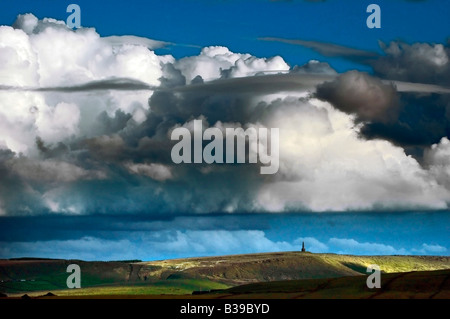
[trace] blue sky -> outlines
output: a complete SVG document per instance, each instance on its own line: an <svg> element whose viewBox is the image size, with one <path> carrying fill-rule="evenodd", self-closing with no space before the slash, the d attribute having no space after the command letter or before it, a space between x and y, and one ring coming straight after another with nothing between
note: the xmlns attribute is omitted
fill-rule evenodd
<svg viewBox="0 0 450 319"><path fill-rule="evenodd" d="M93 27L103 36L131 34L174 43L175 45L160 51L180 57L198 53L200 47L212 45L223 45L235 52L250 53L257 56L265 56L282 55L285 60L292 65L301 65L312 59L325 60L322 56L309 49L286 44L268 43L256 40L260 37L277 37L328 42L370 51L380 52L378 41L402 40L408 43L417 42L430 42L445 43L448 37L448 4L443 0L416 1L396 0L357 0L314 2L303 1L235 0L222 1L190 0L146 1L142 0L122 1L80 1L75 2L82 8L82 26ZM65 8L74 1L30 0L13 2L3 2L0 6L0 24L12 24L18 14L31 12L39 18L50 17L65 21L68 15ZM366 9L370 3L380 4L382 15L382 29L369 29L366 25L367 14ZM369 69L366 67L337 59L328 59L333 67L340 71L356 68Z"/></svg>
<svg viewBox="0 0 450 319"><path fill-rule="evenodd" d="M317 93L319 104L308 104L294 92L269 100L264 97L257 106L268 108L259 113L249 106L251 99L234 93L234 78L228 78L232 93L206 97L203 92L182 94L132 92L127 96L108 92L71 94L62 92L0 93L0 258L23 257L79 258L88 260L153 259L301 249L303 240L312 252L359 254L385 254L450 255L449 170L450 105L447 94L401 93L371 77L351 72L334 86L321 86ZM328 63L327 72L365 71L384 79L450 87L449 5L446 0L411 1L401 0L355 0L299 1L239 0L91 1L79 0L82 27L93 27L100 36L133 35L172 43L151 53L141 47L118 53L109 46L80 35L75 50L66 41L73 33L47 39L36 30L27 33L27 45L33 48L23 61L24 35L0 33L0 51L5 43L4 60L0 55L0 86L33 86L65 87L73 82L101 81L109 76L135 79L153 86L161 76L169 79L170 85L189 84L190 69L202 72L209 67L218 74L225 64L231 75L234 66L206 59L202 47L222 46L235 53L248 53L270 71L271 63L279 67L303 65L312 59ZM284 166L292 170L273 180L251 175L253 171L244 167L230 172L175 168L165 161L165 140L169 128L202 116L230 122L250 123L253 118L301 129L294 141L311 150L311 158L298 151ZM74 1L24 0L0 2L0 25L12 26L18 14L31 13L39 19L47 17L66 21L66 6ZM388 107L371 102L382 111L366 114L347 107L353 87L342 97L338 91L346 88L347 81L360 81L376 86L389 103ZM317 45L338 44L343 50L358 49L363 56L371 56L375 61L356 62L347 56L326 56L303 45L261 40L267 38L312 41ZM366 7L375 2L381 7L381 29L368 29ZM160 69L159 55L174 56L174 62L165 61L167 69ZM333 131L339 132L329 140L316 131ZM396 43L389 50L380 48L379 41ZM95 54L81 44L89 40ZM40 53L39 64L33 59L33 50ZM392 53L398 43L402 54ZM262 82L262 91L272 83ZM269 58L280 55L284 62ZM374 98L362 94L364 102ZM285 111L269 113L276 107ZM63 52L52 52L53 45ZM43 117L35 120L37 110ZM389 112L394 109L394 121Z"/></svg>
<svg viewBox="0 0 450 319"><path fill-rule="evenodd" d="M366 213L357 212L353 213L325 213L233 215L187 216L180 216L173 219L154 220L145 215L135 216L109 216L59 217L55 216L20 218L4 218L0 225L0 240L3 244L0 250L0 258L25 257L23 256L95 260L139 259L146 260L261 252L300 250L304 241L307 250L316 253L336 253L366 255L448 255L450 214L446 212L426 212Z"/></svg>

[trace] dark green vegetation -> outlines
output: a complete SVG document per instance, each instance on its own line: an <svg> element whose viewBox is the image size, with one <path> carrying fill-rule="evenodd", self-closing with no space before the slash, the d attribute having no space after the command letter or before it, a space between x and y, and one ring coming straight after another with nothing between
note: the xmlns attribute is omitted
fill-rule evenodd
<svg viewBox="0 0 450 319"><path fill-rule="evenodd" d="M282 292L289 294L294 293L298 297L311 297L322 295L309 292L326 288L329 293L333 289L346 296L366 296L360 288L365 287L366 269L369 264L378 264L384 273L399 273L450 269L450 257L412 256L356 256L291 252L197 258L193 258L147 262L122 261L116 262L87 262L76 260L46 260L32 259L0 260L0 293L5 293L11 296L19 296L25 293L32 295L43 295L50 291L59 296L118 296L133 295L137 296L166 294L173 295L190 294L194 291L204 291L236 287L226 292L233 296L241 295L240 289L249 289L236 286L256 283L250 289L269 289L260 293L269 296L275 292L270 289L278 285L289 290L291 286L301 290ZM66 286L66 280L69 275L66 271L67 266L74 263L81 267L81 284L83 289L68 290ZM439 284L430 289L437 292ZM392 275L382 275L383 280Z"/></svg>
<svg viewBox="0 0 450 319"><path fill-rule="evenodd" d="M336 298L343 299L352 298L365 299L408 299L412 298L423 299L450 299L450 270L439 270L435 271L429 271L398 273L383 274L381 278L381 289L369 289L366 285L366 276L358 276L323 279L298 280L258 283L234 287L220 293L220 298L266 298L299 299L332 299ZM218 298L219 294L211 294L211 298Z"/></svg>

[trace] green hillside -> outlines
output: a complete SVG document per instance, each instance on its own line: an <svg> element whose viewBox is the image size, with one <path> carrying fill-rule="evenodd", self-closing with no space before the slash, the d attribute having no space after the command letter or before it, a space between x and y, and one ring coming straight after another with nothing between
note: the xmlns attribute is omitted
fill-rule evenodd
<svg viewBox="0 0 450 319"><path fill-rule="evenodd" d="M81 294L90 295L130 294L134 295L157 294L185 294L197 290L221 289L245 284L277 281L350 277L366 274L367 265L378 264L384 273L393 273L450 269L450 257L414 256L358 256L327 254L316 254L296 252L284 252L282 253L270 253L167 260L150 262L87 262L76 260L41 260L37 259L9 260L0 260L0 292L12 295L35 292L52 292L61 295ZM67 266L72 263L79 264L81 272L81 290L67 290L66 280L69 275L66 271Z"/></svg>
<svg viewBox="0 0 450 319"><path fill-rule="evenodd" d="M316 254L296 252L283 252L281 253L274 253L239 255L215 257L180 259L153 262L141 263L140 275L162 279L167 278L203 278L221 282L234 286L254 282L261 282L300 279L332 278L365 274L368 265L375 264L380 266L382 272L386 273L450 269L450 257L418 256L359 256L328 254Z"/></svg>

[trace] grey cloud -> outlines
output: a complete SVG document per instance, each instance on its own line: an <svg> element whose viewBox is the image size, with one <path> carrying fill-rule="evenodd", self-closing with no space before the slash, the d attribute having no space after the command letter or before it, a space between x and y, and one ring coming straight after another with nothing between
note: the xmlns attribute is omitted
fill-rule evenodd
<svg viewBox="0 0 450 319"><path fill-rule="evenodd" d="M0 149L0 197L1 206L8 212L15 215L31 215L45 211L47 211L42 201L39 193L32 189L22 177L10 169L10 162L15 160L15 153L9 150Z"/></svg>
<svg viewBox="0 0 450 319"><path fill-rule="evenodd" d="M385 78L395 80L397 89L405 91L401 96L401 109L397 123L386 124L380 123L369 123L362 128L362 135L368 138L380 138L389 140L398 145L402 146L410 154L421 160L424 151L431 145L438 142L444 136L450 136L450 50L448 45L421 43L407 44L403 42L394 41L387 45L380 43L385 54L371 63L376 75Z"/></svg>
<svg viewBox="0 0 450 319"><path fill-rule="evenodd" d="M292 68L291 73L312 74L323 74L336 75L337 73L328 63L315 60L310 61L304 65L300 66L295 66Z"/></svg>
<svg viewBox="0 0 450 319"><path fill-rule="evenodd" d="M111 79L99 80L77 85L69 86L41 87L20 87L0 85L0 91L24 91L47 92L59 92L66 93L84 92L97 91L108 90L129 91L156 90L158 87L150 85L141 81L135 79L125 78L109 78Z"/></svg>
<svg viewBox="0 0 450 319"><path fill-rule="evenodd" d="M356 114L359 120L364 121L391 122L397 119L399 103L396 89L393 85L383 84L382 81L367 74L356 71L351 71L339 76L336 80L330 82L326 82L318 86L316 94L318 98L329 102L339 109L349 114Z"/></svg>
<svg viewBox="0 0 450 319"><path fill-rule="evenodd" d="M397 122L391 123L383 123L379 122L367 123L362 127L361 132L368 139L379 138L391 141L395 144L400 145L410 154L421 160L424 150L433 144L438 142L441 138L450 134L450 102L447 95L420 95L413 93L403 93L400 97L400 108Z"/></svg>
<svg viewBox="0 0 450 319"><path fill-rule="evenodd" d="M362 50L335 44L316 41L309 41L298 39L288 39L273 37L258 38L263 41L273 41L304 46L312 49L325 56L343 58L373 67L376 75L385 79L419 83L427 83L448 86L443 89L445 93L449 93L450 73L450 48L442 44L437 44L419 43L409 44L399 41L392 41L389 45L379 42L384 55L369 51ZM403 87L407 90L422 90L421 85L416 87L411 83Z"/></svg>
<svg viewBox="0 0 450 319"><path fill-rule="evenodd" d="M310 62L303 66L294 68L290 73L284 74L264 74L253 76L234 78L226 78L204 82L203 80L195 81L191 84L185 86L185 79L178 70L168 71L169 76L173 76L172 78L166 77L161 78L163 86L153 86L138 80L127 78L113 78L89 82L77 85L70 86L48 87L21 87L0 85L0 91L30 91L41 92L70 93L100 91L151 91L174 92L208 92L218 94L227 94L230 90L235 94L247 94L251 93L262 94L270 94L280 92L297 92L301 90L312 90L318 85L335 78L337 74L327 63L319 63L317 66ZM395 83L399 92L438 93L450 93L450 88L438 85L386 80L382 81L386 83ZM177 71L180 75L174 75ZM173 68L172 64L169 68Z"/></svg>
<svg viewBox="0 0 450 319"><path fill-rule="evenodd" d="M89 150L91 155L97 158L99 158L105 161L121 159L127 159L125 151L126 146L124 141L121 136L115 134L110 135L103 135L88 139L84 141L85 144Z"/></svg>
<svg viewBox="0 0 450 319"><path fill-rule="evenodd" d="M316 66L312 66L309 62L307 65L295 68L289 73L285 74L268 74L238 78L222 79L175 87L173 91L186 93L193 92L197 94L210 92L216 94L226 94L229 92L236 94L271 94L279 92L298 92L306 90L314 91L317 86L325 82L334 80L338 74L332 69L327 67L327 63ZM445 94L450 93L450 88L436 84L415 83L384 79L379 79L385 85L394 85L398 92L407 92L428 93ZM161 89L157 91L167 91L169 90Z"/></svg>
<svg viewBox="0 0 450 319"><path fill-rule="evenodd" d="M2 178L0 204L8 214L43 213L50 211L71 214L145 214L150 217L175 216L185 213L244 212L293 209L341 210L348 209L351 201L358 201L358 207L369 208L387 198L403 196L407 208L415 204L442 208L445 204L445 196L441 196L440 189L429 187L422 175L427 175L416 163L387 142L380 151L371 143L352 136L353 119L325 103L307 101L317 86L322 97L333 102L336 108L349 113L356 113L361 120L383 125L395 117L388 106L395 105L396 92L393 85L365 75L349 73L338 78L336 73L327 63L313 62L290 70L282 58L258 59L247 54L236 54L223 47L207 47L199 56L185 58L181 64L170 57L158 57L145 48L126 47L124 58L104 65L94 77L101 80L73 85L57 85L62 83L77 83L86 77L76 77L74 82L70 76L63 82L51 72L47 76L47 87L2 87L5 95L28 96L15 111L14 121L26 114L32 137L26 161L18 154L4 152L0 167ZM169 156L174 142L169 139L170 130L200 117L206 125L240 127L260 125L288 130L289 137L281 141L287 154L277 176L261 177L258 165L174 165ZM407 161L411 165L397 169L406 176L399 184L395 180L388 185L366 173L365 166L372 151L378 154L384 151L394 153L395 161ZM352 152L344 155L335 163L351 176L341 197L326 187L341 176L327 160L314 176L310 167L317 167L326 153L333 160L349 145L354 145ZM320 46L315 43L307 44L330 55L370 58L373 54L332 45ZM399 90L421 90L425 92L444 92L438 83L426 86L420 84L396 83ZM36 19L29 16L17 22L19 27L30 32L37 32ZM123 71L114 74L123 74L141 79L121 78L106 78L114 66ZM140 62L141 57L152 61L144 71L133 68ZM74 62L72 68L80 69L69 49L62 62ZM63 24L48 20L45 27L66 28ZM281 184L276 195L271 188L273 181ZM41 45L48 49L51 45L50 39L43 38ZM26 38L22 32L10 30L12 44L17 33ZM66 125L54 130L63 114ZM377 172L386 177L386 172L382 164ZM66 36L61 32L59 40L63 46ZM134 61L124 68L119 62ZM90 48L85 48L87 61L91 53ZM84 35L82 29L69 35ZM91 30L92 39L102 39ZM137 39L121 38L116 41L133 41ZM81 68L91 73L90 64ZM80 110L78 117L73 116L72 110ZM371 189L372 196L360 196ZM259 192L263 186L268 186L266 193ZM323 141L315 150L317 138ZM335 148L331 147L337 141L343 144ZM57 136L70 131L62 140ZM372 183L376 183L378 191L374 193ZM291 145L305 146L301 151ZM4 104L6 109L10 101L5 98ZM58 107L66 112L55 113ZM279 74L279 68L289 73ZM252 77L229 78L248 75ZM9 134L21 135L11 130ZM27 90L33 94L23 94ZM148 105L143 105L148 97Z"/></svg>
<svg viewBox="0 0 450 319"><path fill-rule="evenodd" d="M22 157L11 159L6 163L10 170L14 172L26 180L41 183L64 183L73 182L82 179L101 179L107 177L102 173L97 171L93 172L89 172L82 168L67 162L54 160L44 160L42 161L29 159Z"/></svg>
<svg viewBox="0 0 450 319"><path fill-rule="evenodd" d="M80 138L61 148L61 153L53 153L56 158L63 156L84 170L94 170L98 167L102 167L108 175L108 180L78 180L65 189L72 195L63 197L58 191L51 192L46 198L58 198L60 211L65 211L72 207L83 207L83 213L99 213L118 214L124 211L135 214L146 211L149 215L168 214L178 214L182 212L253 211L255 194L264 183L258 173L258 168L249 165L227 166L210 166L206 172L203 165L175 166L170 159L170 150L175 142L169 140L170 129L177 125L181 125L195 118L204 117L210 126L218 121L245 124L259 121L268 125L273 113L285 110L295 112L296 108L286 108L283 104L294 104L301 109L303 104L284 101L266 104L262 103L256 104L252 101L256 96L283 91L300 92L308 88L313 90L316 85L337 78L328 71L323 75L297 73L264 75L251 77L227 79L182 86L183 78L175 69L168 67L168 77L161 79L164 84L162 88L154 91L149 101L150 110L145 120L139 124L133 121L129 114L117 111L112 117L103 112L97 120L101 134L90 138ZM153 170L143 169L163 164L176 176L175 180L164 178ZM385 85L374 79L366 79L363 75L364 80L375 86L384 94ZM41 153L49 155L53 147L41 143ZM35 191L35 201L42 204L42 193ZM381 118L380 113L373 111L361 115L370 115L377 119ZM291 178L280 173L279 178ZM374 102L373 108L380 106ZM164 179L164 186L159 185ZM109 204L114 201L114 208Z"/></svg>
<svg viewBox="0 0 450 319"><path fill-rule="evenodd" d="M392 41L389 45L379 42L385 54L378 59L371 62L371 66L373 66L375 73L380 76L388 79L421 83L426 83L450 86L450 48L441 44L416 43L412 44L401 42Z"/></svg>
<svg viewBox="0 0 450 319"><path fill-rule="evenodd" d="M344 58L360 63L367 63L379 57L379 54L372 52L330 43L315 41L309 41L297 39L289 39L274 37L263 37L258 40L267 41L272 41L286 43L290 44L303 46L312 49L317 52L325 56L332 57L340 57Z"/></svg>
<svg viewBox="0 0 450 319"><path fill-rule="evenodd" d="M127 35L123 35L125 36L113 36L103 37L102 40L113 46L121 46L125 44L136 45L140 45L145 46L152 50L153 50L164 47L170 44L169 42L159 41L137 36Z"/></svg>
<svg viewBox="0 0 450 319"><path fill-rule="evenodd" d="M288 74L277 74L261 75L248 77L216 80L198 84L187 85L187 86L176 88L176 91L189 93L190 92L194 92L198 94L202 92L204 93L225 94L230 91L236 94L240 93L245 94L268 94L280 92L297 92L305 90L313 90L317 85L334 78L334 75L324 74L312 74L290 73Z"/></svg>

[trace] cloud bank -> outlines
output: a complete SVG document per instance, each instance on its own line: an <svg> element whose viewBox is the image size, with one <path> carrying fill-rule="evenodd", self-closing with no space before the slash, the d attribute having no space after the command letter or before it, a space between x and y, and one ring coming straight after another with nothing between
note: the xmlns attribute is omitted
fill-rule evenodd
<svg viewBox="0 0 450 319"><path fill-rule="evenodd" d="M317 253L327 253L331 251L341 254L372 255L445 255L448 250L444 246L433 244L422 243L418 249L407 249L386 244L373 242L361 242L350 238L331 238L327 241L323 242L312 237L297 238L292 241L278 241L269 239L263 231L250 230L228 231L191 231L163 231L151 234L135 233L128 234L128 238L114 239L105 239L86 236L79 239L42 241L36 242L1 242L0 251L0 258L26 257L35 256L38 251L41 258L55 258L93 260L129 260L139 258L143 260L159 260L162 255L169 256L169 258L208 256L216 256L234 254L291 251L301 251L303 241L310 252Z"/></svg>
<svg viewBox="0 0 450 319"><path fill-rule="evenodd" d="M426 93L425 97L412 93L400 93L395 84L383 82L374 76L354 71L336 77L336 71L324 62L312 61L304 66L290 66L279 56L264 58L245 53L235 53L224 47L216 46L203 48L199 55L176 59L169 55L157 55L153 50L165 43L134 37L102 37L92 28L70 30L63 22L52 19L39 20L31 14L20 15L13 26L0 26L0 214L10 216L54 213L73 214L128 214L145 213L151 216L224 212L336 211L390 209L447 209L450 198L448 166L441 158L447 147L447 117L437 119L442 130L429 127L411 113L410 105L422 98L436 100L436 109L447 110L448 95ZM170 131L179 126L189 127L195 119L203 121L203 127L230 128L266 127L280 129L280 170L275 176L259 175L259 164L223 165L176 165L171 161L170 152L174 142L170 140ZM374 65L375 74L391 80L416 81L437 86L448 83L448 48L441 45L397 46L392 43ZM408 64L423 62L429 71L419 79L420 72L408 71ZM404 135L412 134L418 128L422 129L423 142L405 141ZM394 71L388 65L395 64L405 66ZM421 154L412 154L413 149L420 146ZM427 112L425 103L415 108Z"/></svg>

